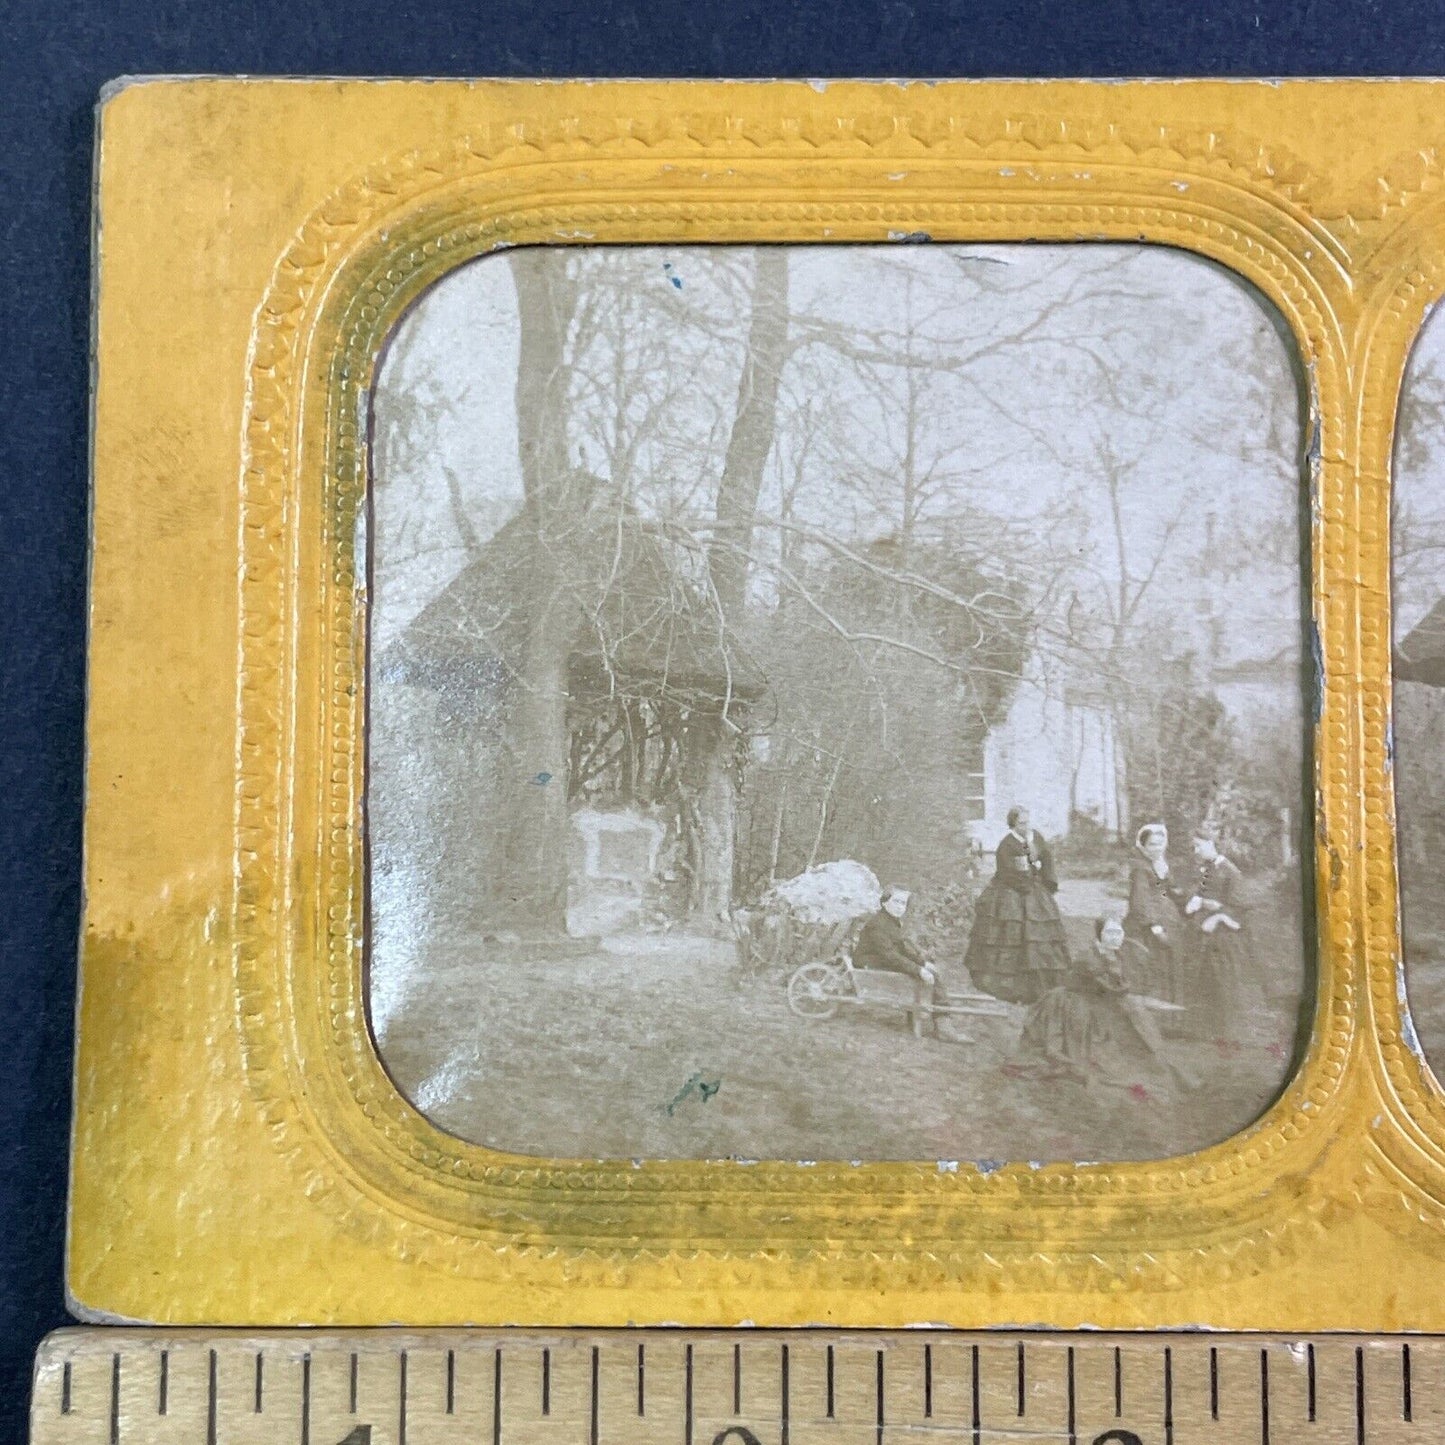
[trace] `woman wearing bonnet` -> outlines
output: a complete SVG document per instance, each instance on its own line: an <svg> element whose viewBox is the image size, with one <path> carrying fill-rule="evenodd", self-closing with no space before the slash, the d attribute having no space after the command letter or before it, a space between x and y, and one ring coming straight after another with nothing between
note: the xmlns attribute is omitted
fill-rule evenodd
<svg viewBox="0 0 1445 1445"><path fill-rule="evenodd" d="M1138 977L1129 979L1135 992L1150 995L1176 1005L1184 1003L1183 957L1181 947L1184 924L1182 910L1185 894L1174 882L1167 856L1169 837L1164 823L1145 824L1136 835L1136 847L1130 860L1129 893L1124 925L1135 959L1143 958Z"/></svg>

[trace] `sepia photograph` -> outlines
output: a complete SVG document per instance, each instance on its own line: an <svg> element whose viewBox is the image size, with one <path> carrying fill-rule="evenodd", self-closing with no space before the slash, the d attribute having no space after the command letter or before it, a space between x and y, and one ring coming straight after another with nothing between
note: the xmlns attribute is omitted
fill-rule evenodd
<svg viewBox="0 0 1445 1445"><path fill-rule="evenodd" d="M1401 394L1396 446L1391 548L1394 651L1393 775L1395 787L1403 942L1409 1010L1420 1044L1437 1074L1445 1074L1445 893L1434 870L1445 853L1445 493L1441 470L1445 465L1445 330L1437 313L1425 322L1408 365Z"/></svg>
<svg viewBox="0 0 1445 1445"><path fill-rule="evenodd" d="M1303 390L1294 341L1267 301L1224 267L1167 247L1089 244L518 248L460 266L419 299L387 342L371 399L367 597L367 947L370 1024L383 1065L416 1109L460 1139L517 1154L564 1158L1026 1161L1159 1159L1218 1143L1256 1120L1286 1084L1307 1038L1313 994ZM1402 490L1401 634L1400 769L1436 767L1445 733L1445 628L1438 582L1445 508ZM1445 433L1445 332L1438 366L1417 355L1405 457L1421 476ZM1445 803L1401 805L1407 883L1433 859ZM1407 927L1445 990L1445 932L1407 892Z"/></svg>

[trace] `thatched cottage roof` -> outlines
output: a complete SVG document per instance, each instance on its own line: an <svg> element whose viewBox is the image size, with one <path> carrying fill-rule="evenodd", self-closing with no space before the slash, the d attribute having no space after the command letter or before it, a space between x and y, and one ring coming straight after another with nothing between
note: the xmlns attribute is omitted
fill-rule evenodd
<svg viewBox="0 0 1445 1445"><path fill-rule="evenodd" d="M497 692L522 673L529 622L537 607L556 601L559 587L577 622L569 669L575 691L667 692L688 697L696 705L756 699L766 690L766 679L698 587L680 576L662 541L633 515L577 531L558 546L543 543L531 513L525 510L492 536L477 556L412 621L379 661L384 675L442 692L454 703Z"/></svg>

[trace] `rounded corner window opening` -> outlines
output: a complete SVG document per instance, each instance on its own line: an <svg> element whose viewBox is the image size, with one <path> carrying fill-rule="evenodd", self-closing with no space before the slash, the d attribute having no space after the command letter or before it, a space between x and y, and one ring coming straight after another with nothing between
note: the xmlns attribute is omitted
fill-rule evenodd
<svg viewBox="0 0 1445 1445"><path fill-rule="evenodd" d="M540 1158L1149 1161L1194 1152L1246 1130L1286 1088L1308 1045L1315 1004L1305 386L1295 338L1275 307L1238 273L1188 251L1147 244L1010 242L996 244L535 246L465 261L416 298L383 341L367 403L365 944L367 1025L398 1090L438 1127L472 1144Z"/></svg>

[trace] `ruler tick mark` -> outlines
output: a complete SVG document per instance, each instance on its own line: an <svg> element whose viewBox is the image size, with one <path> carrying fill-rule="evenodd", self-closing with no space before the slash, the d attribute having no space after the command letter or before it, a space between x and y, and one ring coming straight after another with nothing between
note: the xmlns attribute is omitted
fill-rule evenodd
<svg viewBox="0 0 1445 1445"><path fill-rule="evenodd" d="M789 1445L790 1424L789 1377L789 1347L785 1342L781 1345L780 1366L780 1445Z"/></svg>
<svg viewBox="0 0 1445 1445"><path fill-rule="evenodd" d="M1218 1352L1216 1347L1211 1347L1209 1352L1210 1364L1210 1409L1211 1419L1217 1421L1219 1412L1219 1369ZM1313 1378L1311 1370L1311 1409L1313 1397L1312 1389Z"/></svg>
<svg viewBox="0 0 1445 1445"><path fill-rule="evenodd" d="M544 1348L542 1352L541 1381L541 1412L544 1417L550 1415L550 1348Z"/></svg>
<svg viewBox="0 0 1445 1445"><path fill-rule="evenodd" d="M924 1344L924 1419L932 1419L932 1398L933 1388L931 1344Z"/></svg>
<svg viewBox="0 0 1445 1445"><path fill-rule="evenodd" d="M645 1346L639 1342L637 1350L637 1413L640 1418L645 1415Z"/></svg>
<svg viewBox="0 0 1445 1445"><path fill-rule="evenodd" d="M1269 1361L1267 1348L1261 1348L1260 1353L1260 1399L1261 1421L1261 1445L1270 1445L1269 1395Z"/></svg>
<svg viewBox="0 0 1445 1445"><path fill-rule="evenodd" d="M398 1445L406 1445L408 1370L408 1351L402 1350L399 1356L398 1430L397 1435Z"/></svg>
<svg viewBox="0 0 1445 1445"><path fill-rule="evenodd" d="M61 1414L68 1415L71 1411L72 1371L72 1364L68 1360L64 1363L62 1375Z"/></svg>
<svg viewBox="0 0 1445 1445"><path fill-rule="evenodd" d="M263 1408L263 1384L264 1356L261 1351L257 1351L254 1362L254 1390L253 1413L261 1413Z"/></svg>
<svg viewBox="0 0 1445 1445"><path fill-rule="evenodd" d="M160 1357L160 1371L157 1413L163 1416L168 1414L168 1394L169 1350L162 1350Z"/></svg>
<svg viewBox="0 0 1445 1445"><path fill-rule="evenodd" d="M302 1357L301 1444L309 1445L310 1434L311 1354L308 1350ZM210 1439L210 1445L214 1445L214 1435Z"/></svg>
<svg viewBox="0 0 1445 1445"><path fill-rule="evenodd" d="M1406 1342L1402 1347L1401 1365L1402 1371L1402 1419L1408 1423L1412 1422L1412 1397L1411 1358L1410 1345Z"/></svg>
<svg viewBox="0 0 1445 1445"><path fill-rule="evenodd" d="M591 1351L590 1406L590 1445L599 1445L599 1348L594 1345Z"/></svg>
<svg viewBox="0 0 1445 1445"><path fill-rule="evenodd" d="M685 1445L693 1445L693 1346L689 1342L685 1348Z"/></svg>
<svg viewBox="0 0 1445 1445"><path fill-rule="evenodd" d="M112 1355L111 1397L110 1402L110 1445L119 1445L119 1406L121 1359L118 1352ZM214 1441L214 1434L209 1438Z"/></svg>
<svg viewBox="0 0 1445 1445"><path fill-rule="evenodd" d="M1315 1348L1313 1343L1309 1343L1306 1350L1307 1368L1307 1401L1308 1419L1312 1424L1316 1419L1316 1375Z"/></svg>
<svg viewBox="0 0 1445 1445"><path fill-rule="evenodd" d="M215 1445L217 1438L217 1405L218 1391L217 1386L218 1368L217 1351L210 1349L208 1359L207 1408L207 1420L206 1435L207 1445Z"/></svg>
<svg viewBox="0 0 1445 1445"><path fill-rule="evenodd" d="M500 1445L502 1429L502 1353L499 1345L494 1351L493 1411L492 1430L493 1445Z"/></svg>
<svg viewBox="0 0 1445 1445"><path fill-rule="evenodd" d="M981 1445L981 1403L980 1380L980 1349L976 1343L971 1350L972 1415L971 1420L973 1445Z"/></svg>
<svg viewBox="0 0 1445 1445"><path fill-rule="evenodd" d="M734 1343L732 1363L732 1383L733 1417L741 1416L741 1364L740 1343Z"/></svg>
<svg viewBox="0 0 1445 1445"><path fill-rule="evenodd" d="M1172 1350L1167 1345L1164 1351L1164 1428L1166 1445L1173 1445L1174 1434L1173 1427L1173 1385Z"/></svg>
<svg viewBox="0 0 1445 1445"><path fill-rule="evenodd" d="M1120 1346L1115 1346L1113 1350L1114 1415L1116 1419L1122 1418L1122 1352Z"/></svg>
<svg viewBox="0 0 1445 1445"><path fill-rule="evenodd" d="M876 1378L875 1383L876 1405L876 1445L882 1445L885 1427L885 1367L883 1350L879 1349L876 1353Z"/></svg>
<svg viewBox="0 0 1445 1445"><path fill-rule="evenodd" d="M826 1347L826 1418L830 1420L835 1419L834 1368L835 1370L834 1348L831 1344Z"/></svg>
<svg viewBox="0 0 1445 1445"><path fill-rule="evenodd" d="M353 1351L350 1356L349 1385L349 1413L353 1415L357 1413L358 1397L358 1385L359 1363L357 1354ZM258 1389L258 1410L259 1408L259 1387Z"/></svg>
<svg viewBox="0 0 1445 1445"><path fill-rule="evenodd" d="M1067 1348L1067 1424L1069 1445L1077 1445L1076 1398L1075 1355L1073 1345Z"/></svg>
<svg viewBox="0 0 1445 1445"><path fill-rule="evenodd" d="M446 1384L446 1403L445 1408L447 1416L454 1414L455 1398L455 1351L448 1348L447 1355Z"/></svg>
<svg viewBox="0 0 1445 1445"><path fill-rule="evenodd" d="M1357 1445L1365 1445L1365 1380L1363 1347L1357 1347L1355 1351L1355 1386L1356 1432Z"/></svg>
<svg viewBox="0 0 1445 1445"><path fill-rule="evenodd" d="M1016 1348L1016 1412L1019 1417L1024 1417L1026 1410L1026 1375L1025 1352L1023 1341L1019 1341Z"/></svg>

